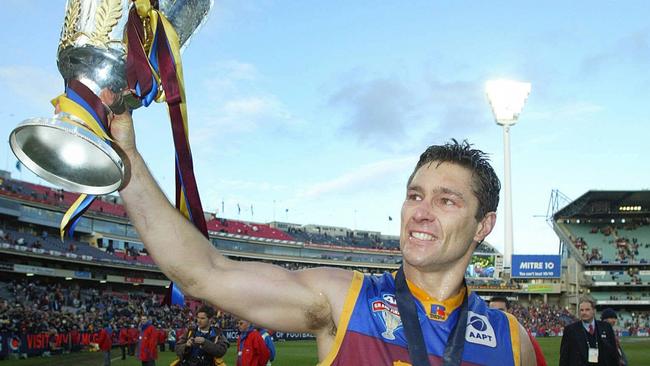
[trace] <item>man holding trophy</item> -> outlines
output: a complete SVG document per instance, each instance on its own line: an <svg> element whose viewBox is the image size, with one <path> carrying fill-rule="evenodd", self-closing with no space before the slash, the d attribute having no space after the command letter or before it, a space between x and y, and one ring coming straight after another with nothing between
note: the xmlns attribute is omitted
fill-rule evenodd
<svg viewBox="0 0 650 366"><path fill-rule="evenodd" d="M316 335L319 361L323 365L535 365L534 351L523 327L510 315L491 309L464 284L464 275L474 250L491 231L495 224L500 184L484 153L465 142L429 147L421 156L408 182L401 217L400 245L404 265L396 272L377 277L337 268L317 268L295 271L264 263L232 261L223 256L207 239L200 226L186 219L196 219L200 212L182 214L171 205L153 178L137 148L132 118L130 112L115 108L106 115L106 136L118 152L127 172L118 184L129 217L150 254L164 273L187 293L242 318L264 327L293 332L310 332ZM143 102L150 98L142 92L147 80L145 67L128 71L129 87ZM101 102L96 109L122 104L131 107L133 103L124 103L125 94L111 87L102 87L99 92ZM139 37L145 51L150 50L149 41L145 26L126 29L134 38L129 37L129 57L141 50L131 50L132 40ZM142 56L128 66L142 66ZM181 187L177 192L192 191L196 187ZM175 92L174 97L183 101L182 93ZM167 99L173 95L165 91Z"/></svg>
<svg viewBox="0 0 650 366"><path fill-rule="evenodd" d="M131 220L153 258L163 271L189 294L208 301L226 311L266 327L292 332L310 332L316 335L319 359L322 365L374 364L379 365L424 365L429 364L536 365L532 346L525 330L511 315L487 308L485 303L465 286L463 276L474 249L491 231L495 223L499 184L483 153L465 144L454 143L430 147L422 156L409 181L403 206L400 244L404 260L403 267L395 276L389 272L379 278L341 269L325 268L291 271L271 264L233 261L226 258L172 207L154 180L136 146L131 116L125 113L114 117L111 127L112 136L128 158L131 169L131 180L120 192ZM404 331L404 313L400 307L399 286L400 273L408 295L401 300L415 302L416 323L420 323L425 345L424 362L413 361L412 343ZM400 326L383 311L401 315Z"/></svg>

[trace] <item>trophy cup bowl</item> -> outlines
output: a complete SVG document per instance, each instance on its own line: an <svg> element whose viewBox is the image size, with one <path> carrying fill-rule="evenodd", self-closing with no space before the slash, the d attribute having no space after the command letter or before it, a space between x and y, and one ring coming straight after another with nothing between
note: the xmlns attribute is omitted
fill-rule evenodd
<svg viewBox="0 0 650 366"><path fill-rule="evenodd" d="M69 191L95 195L109 194L121 186L125 176L125 164L111 144L88 129L83 120L69 113L61 112L50 118L31 118L20 123L10 134L9 141L12 150L21 163L42 178ZM57 54L57 66L67 86L71 80L77 80L98 96L105 88L120 96L110 108L114 113L122 113L127 108L134 109L140 106L140 101L127 92L126 71L126 45L122 41L132 0L67 0L66 13ZM177 32L182 51L187 45L192 35L205 20L214 0L159 0L159 9L166 16Z"/></svg>

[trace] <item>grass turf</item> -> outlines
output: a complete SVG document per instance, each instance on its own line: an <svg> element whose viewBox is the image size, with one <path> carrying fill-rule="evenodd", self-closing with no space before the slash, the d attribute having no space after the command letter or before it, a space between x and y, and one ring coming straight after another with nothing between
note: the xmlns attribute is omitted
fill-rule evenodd
<svg viewBox="0 0 650 366"><path fill-rule="evenodd" d="M316 365L317 361L316 345L315 341L276 342L277 355L273 366L299 366ZM47 365L56 366L103 366L103 354L84 352L50 357L46 358L37 357L24 360L10 360L0 361L0 366L43 366ZM632 337L621 338L621 343L631 365L650 365L650 338ZM559 359L560 337L537 338L546 358L548 365L558 365ZM138 366L142 364L133 357L129 357L125 360L119 360L119 348L112 351L113 361L111 366ZM159 353L159 360L155 363L159 366L168 366L176 356L170 351ZM235 366L236 345L232 345L225 358L227 365Z"/></svg>

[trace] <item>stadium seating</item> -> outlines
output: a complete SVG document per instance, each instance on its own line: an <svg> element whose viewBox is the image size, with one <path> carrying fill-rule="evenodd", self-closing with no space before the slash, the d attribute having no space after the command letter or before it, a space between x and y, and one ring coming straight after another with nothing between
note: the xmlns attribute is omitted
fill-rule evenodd
<svg viewBox="0 0 650 366"><path fill-rule="evenodd" d="M599 291L597 292L591 292L591 296L598 302L600 300L650 300L650 292L642 292L622 291Z"/></svg>
<svg viewBox="0 0 650 366"><path fill-rule="evenodd" d="M3 195L46 204L54 206L68 208L80 195L76 193L66 192L62 190L43 186L31 183L8 179L3 179L0 183L0 194ZM118 198L114 196L98 197L88 209L91 212L112 216L127 217L124 207L118 203Z"/></svg>
<svg viewBox="0 0 650 366"><path fill-rule="evenodd" d="M208 230L213 231L257 237L282 240L296 240L291 236L283 231L272 228L268 224L254 223L247 223L234 220L219 218L214 218L206 222Z"/></svg>
<svg viewBox="0 0 650 366"><path fill-rule="evenodd" d="M568 231L574 246L582 253L583 257L587 262L594 263L647 263L650 259L650 225L633 225L629 224L611 225L596 225L585 223L583 224L572 223L563 225Z"/></svg>

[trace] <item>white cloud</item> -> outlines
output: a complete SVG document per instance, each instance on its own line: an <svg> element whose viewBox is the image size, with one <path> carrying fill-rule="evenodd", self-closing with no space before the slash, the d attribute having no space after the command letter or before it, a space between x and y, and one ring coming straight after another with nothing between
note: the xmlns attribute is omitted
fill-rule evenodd
<svg viewBox="0 0 650 366"><path fill-rule="evenodd" d="M216 64L214 68L209 74L218 76L204 81L205 91L200 94L207 96L208 101L194 104L199 106L196 113L196 126L193 132L193 142L214 141L215 138L228 138L229 135L255 132L261 128L276 128L295 124L299 122L277 96L265 90L262 85L262 76L253 64L231 60Z"/></svg>
<svg viewBox="0 0 650 366"><path fill-rule="evenodd" d="M298 194L298 198L316 198L330 194L357 192L370 189L374 187L386 187L385 181L386 177L403 177L406 182L406 174L415 164L417 157L413 156L407 156L407 157L385 160L361 166L359 169L345 174L334 179L314 184Z"/></svg>

